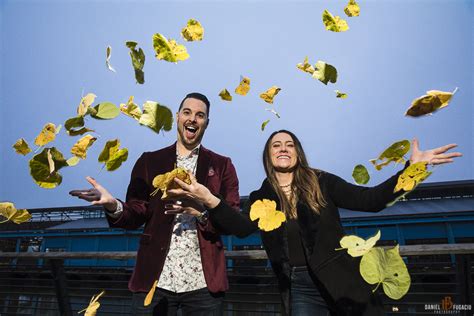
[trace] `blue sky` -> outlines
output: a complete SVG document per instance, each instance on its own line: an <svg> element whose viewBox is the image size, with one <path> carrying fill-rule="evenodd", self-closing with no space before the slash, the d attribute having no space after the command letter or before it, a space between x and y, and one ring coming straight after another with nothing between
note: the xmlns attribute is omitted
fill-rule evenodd
<svg viewBox="0 0 474 316"><path fill-rule="evenodd" d="M97 141L88 152L88 158L76 166L62 169L63 183L55 189L42 189L35 184L29 174L28 162L33 153L25 157L16 154L11 147L22 136L34 147L33 141L45 123L64 124L65 120L75 115L81 95L91 92L97 95L96 102L111 101L118 105L133 95L139 105L150 99L168 106L175 112L180 101L187 92L198 91L207 95L211 101L210 124L203 141L204 146L232 158L240 180L240 194L246 195L259 186L264 177L261 159L263 145L271 131L284 128L293 131L301 140L312 166L334 173L350 181L353 167L358 163L366 164L372 178L368 185L375 185L399 170L400 166L389 166L378 173L368 162L395 141L418 136L423 150L455 141L464 155L453 164L436 167L427 182L473 179L473 49L472 45L473 1L360 1L361 17L347 18L342 11L347 1L24 1L0 1L1 27L0 158L0 200L13 202L20 208L52 207L85 204L67 194L68 190L89 187L84 177L90 174L118 197L124 198L132 166L142 152L155 150L170 144L176 139L175 125L172 131L159 135L123 115L109 121L88 120L85 125L96 130ZM431 116L415 119L403 116L412 100L433 89L451 92L455 87L459 89L449 106ZM156 60L151 37L158 32L185 44L191 57L177 64ZM97 158L106 141L116 138L129 150L129 159L116 172L102 170ZM295 68L307 55L312 65L319 59L336 66L339 74L337 83L325 85ZM136 84L125 41L137 41L146 53L144 86ZM325 9L348 20L350 30L343 33L327 32L323 26L320 16ZM205 29L204 41L187 43L179 36L189 17L199 20ZM274 85L282 89L275 99L274 107L282 116L278 119L264 109L269 107L258 95ZM52 144L70 158L69 149L80 137L69 137L63 130ZM233 93L241 75L251 78L251 91L244 98ZM110 72L105 66L105 50L108 44L113 48L111 62L118 73ZM230 103L219 100L218 93L223 87L232 92L234 100ZM334 89L349 93L347 100L336 99ZM264 133L260 129L261 122L271 119Z"/></svg>

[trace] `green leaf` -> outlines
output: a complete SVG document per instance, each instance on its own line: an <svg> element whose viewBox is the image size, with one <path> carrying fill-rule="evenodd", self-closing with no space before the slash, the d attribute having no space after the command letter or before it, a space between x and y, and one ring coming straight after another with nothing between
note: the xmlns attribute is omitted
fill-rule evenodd
<svg viewBox="0 0 474 316"><path fill-rule="evenodd" d="M60 152L54 147L50 148L44 148L42 152L36 155L29 161L30 173L34 180L36 184L43 188L54 188L59 185L62 181L62 176L58 172L61 168L68 165L61 152ZM52 173L50 169L50 164L48 160L48 151L50 156L54 163L54 169Z"/></svg>
<svg viewBox="0 0 474 316"><path fill-rule="evenodd" d="M335 32L341 32L349 30L349 28L346 21L342 19L338 16L334 16L327 10L323 11L322 19L326 29L327 30Z"/></svg>
<svg viewBox="0 0 474 316"><path fill-rule="evenodd" d="M264 121L261 125L261 129L263 132L266 126L270 121L271 120L268 120Z"/></svg>
<svg viewBox="0 0 474 316"><path fill-rule="evenodd" d="M128 41L127 40L126 45L130 50L130 54L132 61L132 65L134 69L135 73L135 76L137 83L142 84L144 83L144 73L142 69L143 69L145 61L145 55L142 49L141 48L137 49L136 50L137 43L132 41Z"/></svg>
<svg viewBox="0 0 474 316"><path fill-rule="evenodd" d="M122 163L126 161L128 157L128 149L124 148L119 150L120 145L120 141L117 139L108 141L107 142L99 156L98 161L106 164L106 170L111 171L118 169Z"/></svg>
<svg viewBox="0 0 474 316"><path fill-rule="evenodd" d="M80 161L81 160L80 158L76 156L72 156L71 158L67 159L66 164L67 162L68 166L73 166L77 165Z"/></svg>
<svg viewBox="0 0 474 316"><path fill-rule="evenodd" d="M167 131L171 130L173 121L173 115L171 111L168 107L160 105L156 102L150 101L146 101L143 106L143 113L140 118L139 123L148 127L158 133L162 130Z"/></svg>
<svg viewBox="0 0 474 316"><path fill-rule="evenodd" d="M335 67L322 61L318 61L314 66L315 70L313 73L312 77L319 80L320 81L326 85L327 85L328 82L335 83L337 80L337 71Z"/></svg>
<svg viewBox="0 0 474 316"><path fill-rule="evenodd" d="M380 154L378 158L369 160L374 166L377 170L381 170L381 168L393 162L398 163L402 163L406 160L402 157L410 150L410 142L407 140L403 140L394 143ZM379 164L378 161L382 161Z"/></svg>
<svg viewBox="0 0 474 316"><path fill-rule="evenodd" d="M355 182L358 184L362 185L367 184L370 179L369 173L364 165L363 165L360 164L355 166L353 171L352 176Z"/></svg>
<svg viewBox="0 0 474 316"><path fill-rule="evenodd" d="M404 262L399 253L399 245L395 247L387 250L377 247L372 249L362 257L360 264L360 272L365 281L371 284L377 284L377 288L379 284L383 284L383 289L386 295L391 298L397 300L404 296L409 290L411 283L410 275Z"/></svg>
<svg viewBox="0 0 474 316"><path fill-rule="evenodd" d="M189 58L189 55L185 46L177 43L174 39L166 39L161 33L157 33L153 35L153 47L155 51L155 55L157 59L176 63L179 61L183 61Z"/></svg>
<svg viewBox="0 0 474 316"><path fill-rule="evenodd" d="M338 98L345 99L349 96L347 94L338 90L333 90L336 92L336 97Z"/></svg>
<svg viewBox="0 0 474 316"><path fill-rule="evenodd" d="M68 133L75 128L79 127L83 127L85 123L84 122L84 117L82 116L79 116L68 119L64 124L64 128L65 127Z"/></svg>
<svg viewBox="0 0 474 316"><path fill-rule="evenodd" d="M120 109L114 104L110 102L102 102L94 107L95 111L96 109L96 114L93 115L91 114L92 117L98 119L112 119L116 117L120 114Z"/></svg>

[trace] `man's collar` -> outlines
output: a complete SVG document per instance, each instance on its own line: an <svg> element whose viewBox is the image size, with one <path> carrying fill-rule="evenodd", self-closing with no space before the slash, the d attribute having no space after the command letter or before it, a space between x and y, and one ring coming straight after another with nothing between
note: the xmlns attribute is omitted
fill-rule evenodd
<svg viewBox="0 0 474 316"><path fill-rule="evenodd" d="M178 145L176 145L176 156L179 157L190 157L194 155L198 155L199 153L199 149L200 151L201 144L198 144L195 148L191 150L189 154L187 156L183 156L179 155Z"/></svg>

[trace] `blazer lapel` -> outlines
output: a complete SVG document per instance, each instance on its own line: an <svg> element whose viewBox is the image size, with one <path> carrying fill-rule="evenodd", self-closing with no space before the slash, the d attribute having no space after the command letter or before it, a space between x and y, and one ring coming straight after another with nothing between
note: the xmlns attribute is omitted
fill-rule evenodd
<svg viewBox="0 0 474 316"><path fill-rule="evenodd" d="M196 172L196 177L197 181L205 186L207 185L208 175L209 169L211 165L211 161L212 157L209 151L201 145L199 152L199 154Z"/></svg>

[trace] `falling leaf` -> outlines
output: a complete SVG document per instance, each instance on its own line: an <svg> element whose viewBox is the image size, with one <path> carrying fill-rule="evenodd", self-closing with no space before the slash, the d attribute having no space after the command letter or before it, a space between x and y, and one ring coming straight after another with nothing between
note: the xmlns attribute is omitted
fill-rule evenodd
<svg viewBox="0 0 474 316"><path fill-rule="evenodd" d="M50 173L51 175L55 170L55 166L53 158L50 150L48 148L47 153L47 157Z"/></svg>
<svg viewBox="0 0 474 316"><path fill-rule="evenodd" d="M82 135L88 132L92 132L95 131L85 127L84 128L84 117L82 116L76 116L78 117L71 118L66 121L64 125L68 134L68 135L73 136Z"/></svg>
<svg viewBox="0 0 474 316"><path fill-rule="evenodd" d="M371 237L366 240L355 235L344 236L340 241L341 248L335 249L338 250L343 249L347 249L348 254L354 257L359 257L364 255L367 253L375 246L376 242L380 239L381 236L380 229L375 236Z"/></svg>
<svg viewBox="0 0 474 316"><path fill-rule="evenodd" d="M393 248L386 250L383 248L375 247L362 257L360 264L360 272L365 281L371 284L377 284L377 286L374 290L374 293L380 284L383 284L384 293L391 298L397 300L404 296L409 290L411 284L411 280L406 266L402 258L399 253L399 247L398 245Z"/></svg>
<svg viewBox="0 0 474 316"><path fill-rule="evenodd" d="M261 94L260 93L260 98L261 98L266 102L272 104L273 104L273 100L276 95L278 94L281 89L282 88L280 88L276 86L272 86L272 87L268 89L268 90Z"/></svg>
<svg viewBox="0 0 474 316"><path fill-rule="evenodd" d="M66 163L67 163L68 166L73 166L77 165L80 161L81 160L80 158L76 156L72 156L71 158L67 159Z"/></svg>
<svg viewBox="0 0 474 316"><path fill-rule="evenodd" d="M96 141L96 138L88 134L77 141L72 147L70 152L74 155L82 159L86 159L87 153L88 148Z"/></svg>
<svg viewBox="0 0 474 316"><path fill-rule="evenodd" d="M164 199L167 197L167 190L178 188L180 187L175 183L174 178L178 178L188 184L191 184L191 180L186 170L182 168L176 168L171 171L166 173L155 176L152 182L152 186L156 188L150 195L155 196L160 189L163 193L161 198Z"/></svg>
<svg viewBox="0 0 474 316"><path fill-rule="evenodd" d="M264 121L261 125L261 129L263 132L266 126L270 121L271 120L268 120Z"/></svg>
<svg viewBox="0 0 474 316"><path fill-rule="evenodd" d="M107 46L106 51L106 65L109 70L113 72L117 72L116 71L111 65L110 62L111 54L111 50L112 50L111 46Z"/></svg>
<svg viewBox="0 0 474 316"><path fill-rule="evenodd" d="M341 98L344 99L348 97L348 95L347 94L342 92L338 90L333 90L336 92L336 96L337 98Z"/></svg>
<svg viewBox="0 0 474 316"><path fill-rule="evenodd" d="M259 219L258 226L260 229L267 232L279 228L286 219L285 215L283 212L276 210L276 202L268 199L264 199L262 200L258 200L253 203L250 210L250 219L253 221Z"/></svg>
<svg viewBox="0 0 474 316"><path fill-rule="evenodd" d="M232 101L232 97L227 89L224 89L220 91L219 96L220 96L222 100L228 101Z"/></svg>
<svg viewBox="0 0 474 316"><path fill-rule="evenodd" d="M59 134L60 130L62 129L62 125L61 124L57 126L55 131L56 135Z"/></svg>
<svg viewBox="0 0 474 316"><path fill-rule="evenodd" d="M424 115L433 113L438 110L447 106L449 103L452 97L457 91L457 87L453 92L446 92L434 90L427 91L427 95L422 96L414 100L412 104L405 114L406 116L417 117Z"/></svg>
<svg viewBox="0 0 474 316"><path fill-rule="evenodd" d="M250 79L247 77L242 77L238 87L235 89L235 93L240 95L244 96L249 92L250 88Z"/></svg>
<svg viewBox="0 0 474 316"><path fill-rule="evenodd" d="M355 166L353 171L352 176L355 182L360 185L367 184L370 179L369 173L364 165L363 165L360 164Z"/></svg>
<svg viewBox="0 0 474 316"><path fill-rule="evenodd" d="M152 287L146 296L144 302L144 306L147 306L151 304L154 294L158 284L158 280L157 280L153 283Z"/></svg>
<svg viewBox="0 0 474 316"><path fill-rule="evenodd" d="M43 188L54 188L62 183L62 176L58 172L61 168L68 165L61 152L60 152L54 147L51 148L44 148L42 152L36 155L29 161L30 173L32 177L36 184ZM48 152L49 152L54 163L54 170L52 173L50 169L50 164L48 158Z"/></svg>
<svg viewBox="0 0 474 316"><path fill-rule="evenodd" d="M200 23L196 20L192 19L188 19L187 26L182 29L181 34L186 41L201 41L203 38L204 30Z"/></svg>
<svg viewBox="0 0 474 316"><path fill-rule="evenodd" d="M323 13L322 17L326 30L332 31L335 32L343 32L349 30L349 28L346 21L337 16L334 17L327 9Z"/></svg>
<svg viewBox="0 0 474 316"><path fill-rule="evenodd" d="M6 220L0 221L0 223L4 223L8 221L10 221L16 224L20 224L26 222L30 220L32 216L31 215L26 209L21 209L17 210L13 203L9 202L0 202L0 216L2 216L6 218Z"/></svg>
<svg viewBox="0 0 474 316"><path fill-rule="evenodd" d="M399 192L397 191L403 190L408 192L414 190L418 184L419 184L432 174L432 172L427 171L427 166L428 162L424 161L420 161L409 166L399 175L397 183L395 187L394 192Z"/></svg>
<svg viewBox="0 0 474 316"><path fill-rule="evenodd" d="M349 0L349 2L345 8L344 7L344 11L348 17L350 17L359 16L360 12L360 8L356 2L355 0Z"/></svg>
<svg viewBox="0 0 474 316"><path fill-rule="evenodd" d="M112 119L116 117L120 114L120 109L114 104L110 102L102 102L94 107L95 111L95 114L91 115L93 118L100 119Z"/></svg>
<svg viewBox="0 0 474 316"><path fill-rule="evenodd" d="M392 162L398 163L402 163L406 160L402 157L410 150L410 142L407 140L403 140L394 143L389 147L382 152L379 157L375 159L371 159L370 161L374 166L377 170L381 170L385 166ZM377 163L380 159L381 163Z"/></svg>
<svg viewBox="0 0 474 316"><path fill-rule="evenodd" d="M11 146L15 149L16 153L23 155L26 155L32 151L29 146L25 139L21 138L22 139L17 140L13 146Z"/></svg>
<svg viewBox="0 0 474 316"><path fill-rule="evenodd" d="M159 103L151 101L146 101L143 106L143 113L139 119L139 123L148 127L158 133L163 129L165 131L170 131L172 127L173 119L173 115L171 111L168 107L159 104Z"/></svg>
<svg viewBox="0 0 474 316"><path fill-rule="evenodd" d="M185 46L177 43L174 39L166 39L161 33L157 33L153 35L153 46L156 53L155 57L160 60L164 60L169 62L173 62L177 63L179 61L183 61L189 58L189 54L188 54Z"/></svg>
<svg viewBox="0 0 474 316"><path fill-rule="evenodd" d="M313 74L315 70L313 66L312 65L308 63L308 57L306 56L303 63L299 63L297 64L297 68L303 71L308 73Z"/></svg>
<svg viewBox="0 0 474 316"><path fill-rule="evenodd" d="M322 61L318 61L315 65L315 70L312 76L313 78L317 79L326 85L327 85L328 82L335 83L337 80L337 71L335 67Z"/></svg>
<svg viewBox="0 0 474 316"><path fill-rule="evenodd" d="M270 112L276 116L277 118L281 118L280 117L279 113L275 110L271 108L265 108L265 110Z"/></svg>
<svg viewBox="0 0 474 316"><path fill-rule="evenodd" d="M90 106L91 106L97 96L92 93L88 93L86 96L82 97L77 109L77 114L80 116L84 116L87 114L88 114Z"/></svg>
<svg viewBox="0 0 474 316"><path fill-rule="evenodd" d="M135 120L139 121L142 114L142 112L139 106L133 102L135 97L131 96L130 97L126 104L120 104L120 111L124 114L135 119Z"/></svg>
<svg viewBox="0 0 474 316"><path fill-rule="evenodd" d="M120 141L118 139L107 141L107 142L104 148L98 157L98 161L106 164L106 171L113 171L119 168L123 162L127 161L128 155L128 148L119 149L120 145Z"/></svg>
<svg viewBox="0 0 474 316"><path fill-rule="evenodd" d="M39 135L36 138L34 142L36 146L43 146L54 140L55 140L56 134L56 129L55 124L51 123L47 123L43 128Z"/></svg>
<svg viewBox="0 0 474 316"><path fill-rule="evenodd" d="M141 47L137 49L136 46L139 44L136 42L130 41L126 41L126 45L130 50L130 54L132 62L132 65L134 69L135 73L135 78L137 82L137 83L142 84L144 83L144 74L143 69L145 61L145 55Z"/></svg>
<svg viewBox="0 0 474 316"><path fill-rule="evenodd" d="M89 305L87 308L80 311L77 313L81 313L85 311L85 312L84 316L95 316L100 306L99 299L105 292L103 289L100 293L92 297L90 301Z"/></svg>

